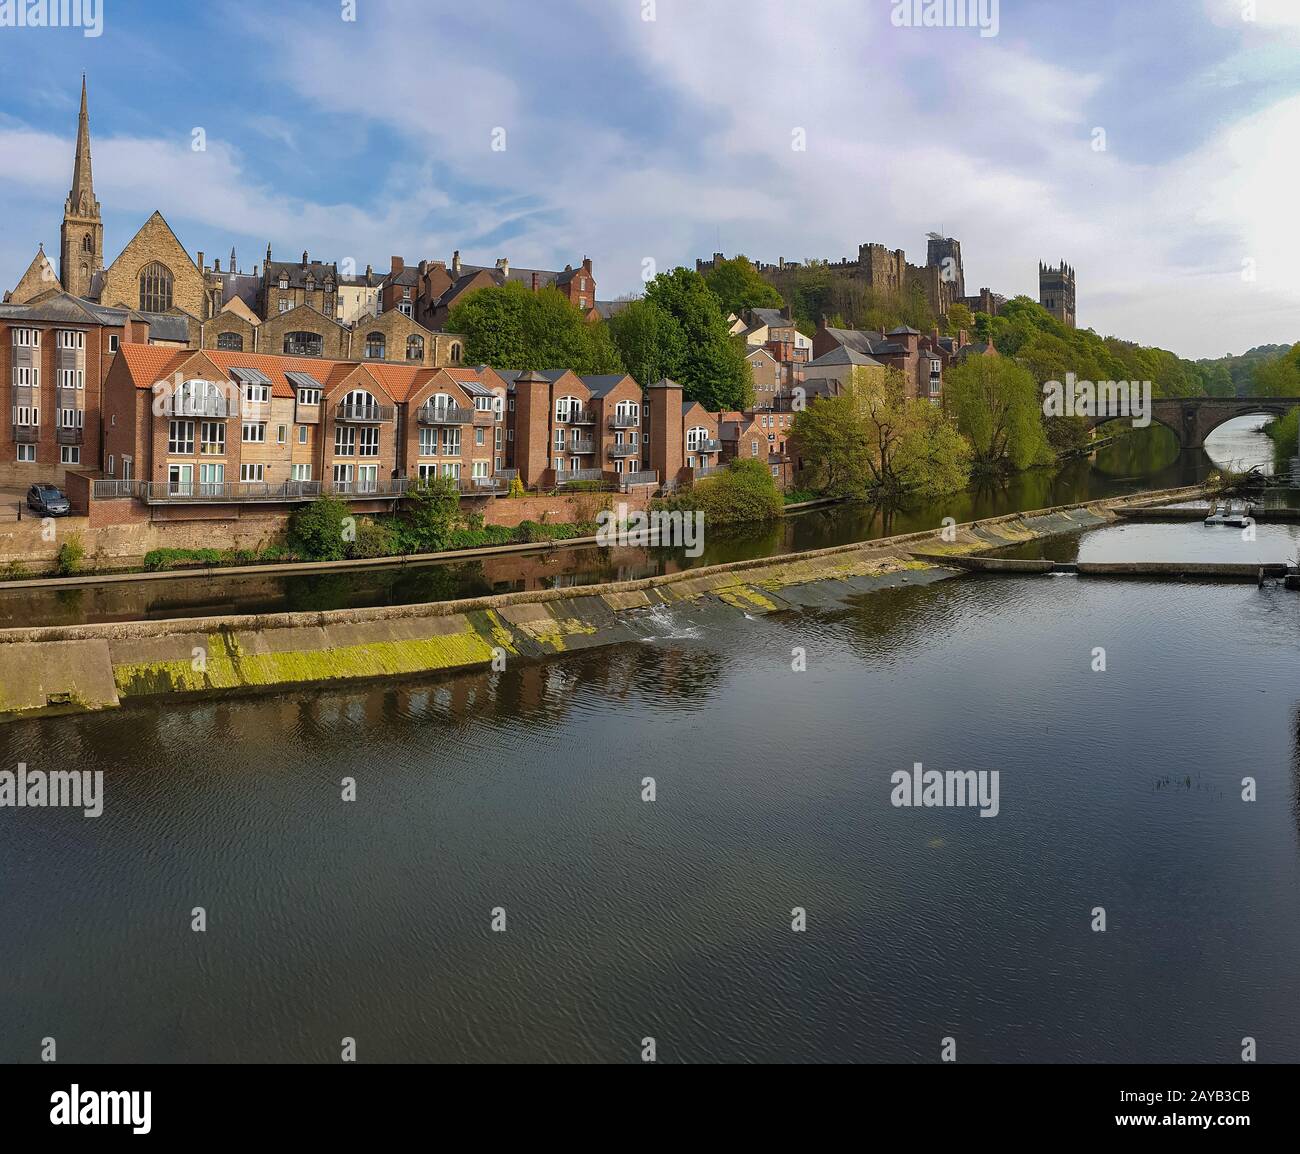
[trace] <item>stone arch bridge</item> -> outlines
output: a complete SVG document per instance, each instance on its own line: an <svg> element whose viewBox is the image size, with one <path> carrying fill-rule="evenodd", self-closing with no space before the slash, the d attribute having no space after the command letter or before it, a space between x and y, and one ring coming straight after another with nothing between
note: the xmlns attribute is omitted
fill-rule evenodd
<svg viewBox="0 0 1300 1154"><path fill-rule="evenodd" d="M1205 439L1219 426L1237 417L1266 414L1280 417L1300 405L1300 397L1218 398L1193 397L1153 399L1151 406L1152 421L1164 425L1173 431L1183 449L1202 447ZM1089 427L1094 428L1114 420L1128 422L1128 417L1089 417Z"/></svg>

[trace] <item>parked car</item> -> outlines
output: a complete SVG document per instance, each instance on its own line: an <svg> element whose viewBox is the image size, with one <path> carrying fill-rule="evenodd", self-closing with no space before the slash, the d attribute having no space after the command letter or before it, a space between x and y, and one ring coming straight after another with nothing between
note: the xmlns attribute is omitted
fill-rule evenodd
<svg viewBox="0 0 1300 1154"><path fill-rule="evenodd" d="M64 516L72 512L68 498L57 487L37 484L31 486L27 495L27 504L30 509L43 515L52 516Z"/></svg>

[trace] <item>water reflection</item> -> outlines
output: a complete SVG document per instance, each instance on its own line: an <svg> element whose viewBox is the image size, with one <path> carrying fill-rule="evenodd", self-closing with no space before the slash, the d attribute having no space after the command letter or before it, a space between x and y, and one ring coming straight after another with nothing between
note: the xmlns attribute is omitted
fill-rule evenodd
<svg viewBox="0 0 1300 1154"><path fill-rule="evenodd" d="M1130 431L1108 447L1051 468L992 478L918 508L886 510L867 505L844 505L792 515L770 526L710 530L702 557L689 559L681 549L562 549L460 562L396 566L343 573L235 577L205 576L58 590L0 590L0 627L11 627L193 617L213 614L295 612L420 603L536 589L575 588L598 583L639 579L681 569L835 546L897 534L935 529L949 516L959 523L1011 513L1196 483L1213 469L1271 462L1272 444L1260 431L1266 417L1245 417L1227 423L1208 438L1205 448L1178 453L1173 433L1159 425Z"/></svg>

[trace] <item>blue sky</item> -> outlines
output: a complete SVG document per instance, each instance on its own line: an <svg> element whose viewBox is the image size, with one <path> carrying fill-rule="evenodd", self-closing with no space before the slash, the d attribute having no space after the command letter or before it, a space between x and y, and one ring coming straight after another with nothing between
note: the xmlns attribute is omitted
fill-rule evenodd
<svg viewBox="0 0 1300 1154"><path fill-rule="evenodd" d="M866 240L903 248L919 262L931 229L961 238L968 288L1036 294L1037 261L1065 258L1078 270L1080 324L1200 357L1300 338L1300 230L1294 230L1300 111L1300 0L1200 0L1000 0L995 38L971 28L896 28L889 0L355 0L356 21L344 21L341 0L196 4L103 0L103 35L89 39L74 29L0 28L0 283L15 284L41 240L56 256L61 205L70 180L81 70L89 76L96 188L104 209L109 261L156 207L190 250L224 259L234 245L245 269L262 260L269 240L278 258L302 254L386 268L390 257L470 260L556 267L592 256L603 298L637 290L646 258L661 269L721 250L768 260L850 256ZM205 130L207 151L192 151L193 128ZM492 150L493 129L505 128L505 151ZM806 151L790 147L796 128L806 130Z"/></svg>

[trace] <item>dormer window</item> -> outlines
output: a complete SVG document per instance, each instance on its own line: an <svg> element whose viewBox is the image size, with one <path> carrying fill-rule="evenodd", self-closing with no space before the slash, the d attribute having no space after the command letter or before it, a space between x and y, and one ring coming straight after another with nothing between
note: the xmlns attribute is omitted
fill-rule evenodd
<svg viewBox="0 0 1300 1154"><path fill-rule="evenodd" d="M279 288L286 291L289 287L289 281L287 276L282 275L279 279Z"/></svg>

